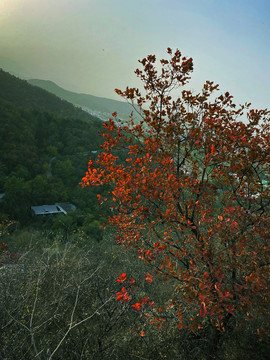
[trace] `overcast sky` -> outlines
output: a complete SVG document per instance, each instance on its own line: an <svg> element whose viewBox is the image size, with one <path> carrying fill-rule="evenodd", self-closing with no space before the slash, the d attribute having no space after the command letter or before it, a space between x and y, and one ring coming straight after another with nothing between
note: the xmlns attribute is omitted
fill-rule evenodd
<svg viewBox="0 0 270 360"><path fill-rule="evenodd" d="M197 91L207 79L219 84L222 91L228 91L235 96L236 103L252 102L255 108L270 108L270 0L0 0L0 66L25 77L51 80L66 89L121 100L114 93L114 88L123 89L127 86L141 86L133 73L138 65L137 60L154 53L160 58L166 56L166 47L179 48L182 54L194 58L194 72L190 87Z"/></svg>

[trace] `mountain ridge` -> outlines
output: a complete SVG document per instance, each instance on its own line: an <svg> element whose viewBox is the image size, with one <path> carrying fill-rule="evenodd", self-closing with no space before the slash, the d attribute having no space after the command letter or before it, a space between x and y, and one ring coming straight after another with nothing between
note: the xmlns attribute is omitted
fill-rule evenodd
<svg viewBox="0 0 270 360"><path fill-rule="evenodd" d="M61 98L72 103L74 105L81 108L91 114L100 118L106 122L113 112L117 112L117 113L120 118L127 119L130 115L134 109L131 105L126 102L110 99L108 98L95 96L90 94L73 92L65 89L50 80L34 79L29 79L28 82L32 85L40 87L45 90L52 93Z"/></svg>
<svg viewBox="0 0 270 360"><path fill-rule="evenodd" d="M96 123L101 121L101 120L75 106L70 102L60 98L56 95L30 83L15 76L1 69L0 70L0 99L13 104L18 107L32 110L36 109L54 114L59 116L93 122Z"/></svg>

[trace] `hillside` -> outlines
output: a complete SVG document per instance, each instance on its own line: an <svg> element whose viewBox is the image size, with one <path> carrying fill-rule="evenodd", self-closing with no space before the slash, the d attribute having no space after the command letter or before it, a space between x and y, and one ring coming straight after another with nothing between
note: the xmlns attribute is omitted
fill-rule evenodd
<svg viewBox="0 0 270 360"><path fill-rule="evenodd" d="M125 102L118 101L105 98L101 97L97 97L89 94L77 93L66 90L60 87L52 81L35 79L32 79L27 81L33 85L38 86L43 89L47 90L47 91L56 95L62 99L64 99L72 103L73 105L81 107L84 110L95 116L96 116L105 121L111 116L112 112L116 111L121 119L127 119L130 115L133 109L131 105Z"/></svg>
<svg viewBox="0 0 270 360"><path fill-rule="evenodd" d="M98 119L51 94L44 90L29 84L3 71L0 71L0 202L0 221L2 216L7 216L12 219L18 220L26 225L31 219L30 206L70 201L76 205L81 216L84 211L93 215L90 222L95 220L94 205L96 197L95 190L83 192L79 184L86 171L89 156L95 156L102 140L98 135L102 128L103 123Z"/></svg>
<svg viewBox="0 0 270 360"><path fill-rule="evenodd" d="M69 102L61 99L53 94L37 86L32 85L27 82L16 77L0 69L0 99L11 103L15 106L30 110L37 109L41 111L45 111L59 116L89 121L97 123L100 120L95 117L76 107Z"/></svg>

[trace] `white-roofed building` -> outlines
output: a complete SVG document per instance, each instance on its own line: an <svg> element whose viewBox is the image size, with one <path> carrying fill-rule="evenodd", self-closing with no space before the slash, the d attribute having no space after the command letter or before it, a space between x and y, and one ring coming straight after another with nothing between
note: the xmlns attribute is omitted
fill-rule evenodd
<svg viewBox="0 0 270 360"><path fill-rule="evenodd" d="M66 216L67 212L58 204L53 204L55 205L47 205L35 206L31 206L31 209L34 211L35 215L43 215L41 216L60 214L65 214Z"/></svg>

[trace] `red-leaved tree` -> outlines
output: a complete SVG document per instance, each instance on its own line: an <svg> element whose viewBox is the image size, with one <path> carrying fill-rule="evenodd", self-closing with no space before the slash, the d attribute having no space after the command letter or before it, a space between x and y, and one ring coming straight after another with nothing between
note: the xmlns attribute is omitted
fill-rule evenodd
<svg viewBox="0 0 270 360"><path fill-rule="evenodd" d="M83 186L110 184L108 195L99 197L100 203L110 197L113 201L110 223L116 230L116 242L128 249L135 248L139 258L149 265L149 271L144 277L155 287L154 278L168 280L163 286L170 290L169 299L154 308L152 298L150 307L162 316L163 321L174 321L178 328L200 329L207 324L224 331L231 318L239 316L243 320L264 315L265 321L269 320L269 293L270 188L269 183L270 165L270 112L266 110L250 110L250 104L236 106L228 92L216 95L219 86L208 80L199 95L180 87L186 84L193 69L193 60L181 56L179 49L174 52L168 47L168 60L162 60L156 67L156 57L152 54L140 61L142 69L135 72L144 84L143 95L138 89L127 87L125 91L115 90L118 94L134 105L134 111L141 117L141 121L136 121L132 118L121 122L115 113L104 126L104 144L96 162L89 161L88 171L83 179ZM136 302L124 286L118 294L118 301L130 302L134 309L141 312L150 302L148 298ZM118 281L124 283L127 274L121 274ZM174 99L172 93L180 96Z"/></svg>

